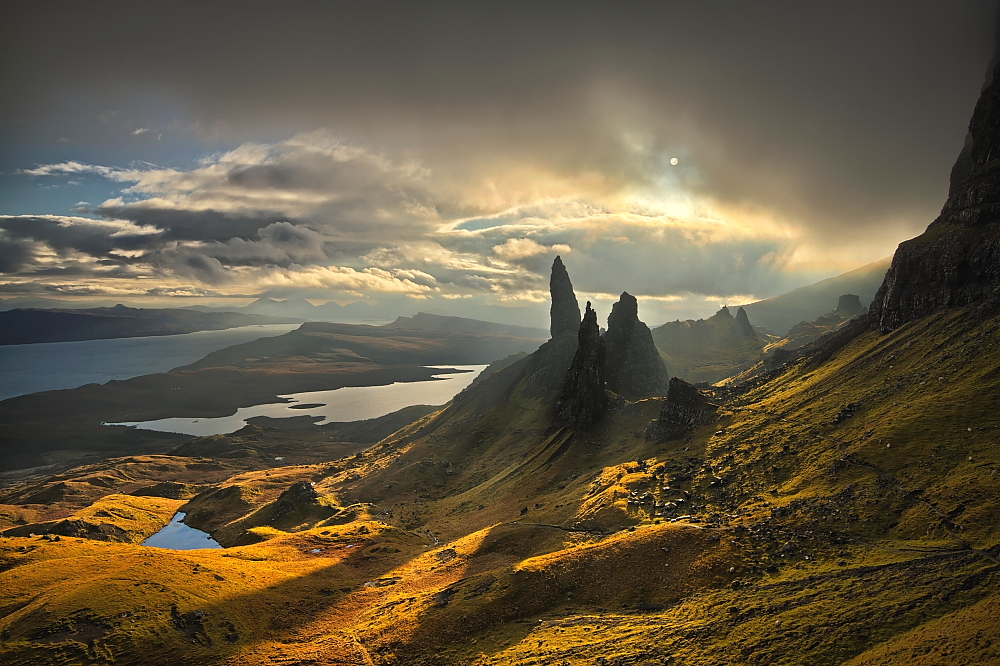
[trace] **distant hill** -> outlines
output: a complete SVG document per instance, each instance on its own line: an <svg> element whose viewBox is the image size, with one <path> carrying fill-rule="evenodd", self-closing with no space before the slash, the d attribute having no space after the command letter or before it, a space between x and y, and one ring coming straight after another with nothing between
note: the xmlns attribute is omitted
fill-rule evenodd
<svg viewBox="0 0 1000 666"><path fill-rule="evenodd" d="M828 311L842 294L858 294L863 306L868 307L882 283L891 260L886 258L841 275L799 288L772 298L742 305L752 323L782 337L795 325L804 321L812 321Z"/></svg>
<svg viewBox="0 0 1000 666"><path fill-rule="evenodd" d="M97 308L85 310L49 309L17 309L0 312L0 345L5 345L171 335L207 330L219 330L242 326L285 323L298 323L301 319L225 312L204 312L182 309L139 309L117 305L111 308Z"/></svg>
<svg viewBox="0 0 1000 666"><path fill-rule="evenodd" d="M484 335L497 335L533 339L543 341L548 339L549 333L544 329L488 322L459 317L438 315L420 312L412 317L399 317L386 327L391 328L414 329L432 331L444 331L456 333L466 333Z"/></svg>
<svg viewBox="0 0 1000 666"><path fill-rule="evenodd" d="M862 304L858 296L853 294L840 295L837 307L810 322L801 322L792 327L784 338L773 342L767 345L763 351L769 352L773 349L782 349L789 351L798 348L815 340L825 334L836 330L852 319L867 314L867 309Z"/></svg>

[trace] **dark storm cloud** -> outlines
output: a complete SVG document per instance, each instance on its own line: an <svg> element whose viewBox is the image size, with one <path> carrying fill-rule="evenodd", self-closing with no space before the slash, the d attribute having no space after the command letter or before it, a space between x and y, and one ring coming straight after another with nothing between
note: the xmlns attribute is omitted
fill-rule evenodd
<svg viewBox="0 0 1000 666"><path fill-rule="evenodd" d="M853 231L892 215L921 215L939 206L990 51L994 2L927 2L504 3L305 3L282 9L270 3L103 4L100 12L74 2L58 6L23 3L8 11L3 38L4 60L2 115L7 126L47 122L55 98L67 91L103 98L109 107L128 109L142 90L172 91L203 127L217 126L237 140L324 126L386 144L414 146L444 175L457 178L486 169L496 159L530 160L561 173L601 172L608 188L650 179L648 155L638 154L622 134L648 134L643 143L652 154L679 150L697 165L702 188L720 198L780 208L823 235L831 223ZM229 174L234 184L284 187L304 180L286 169L258 166Z"/></svg>
<svg viewBox="0 0 1000 666"><path fill-rule="evenodd" d="M15 273L30 265L34 254L34 244L21 240L12 240L0 238L0 274Z"/></svg>
<svg viewBox="0 0 1000 666"><path fill-rule="evenodd" d="M108 257L115 250L129 251L154 249L162 244L159 236L150 229L143 229L125 221L106 221L75 217L51 216L0 216L0 229L6 238L7 244L25 248L47 247L59 254L78 252L95 257ZM31 253L19 255L25 262ZM116 261L122 257L115 256Z"/></svg>
<svg viewBox="0 0 1000 666"><path fill-rule="evenodd" d="M115 264L125 281L142 267L176 293L197 294L204 284L276 293L433 295L544 298L547 270L555 253L571 263L581 292L662 295L772 294L883 257L900 241L921 231L940 207L992 46L995 2L907 2L497 3L298 3L288 7L254 2L85 5L19 4L0 16L0 86L0 139L15 157L44 144L51 147L11 165L10 172L34 183L91 174L122 188L92 210L106 222L19 216L0 223L0 265L15 271L98 271ZM53 266L50 253L86 255Z"/></svg>
<svg viewBox="0 0 1000 666"><path fill-rule="evenodd" d="M139 225L146 225L163 231L163 240L194 241L223 241L234 238L249 239L255 237L260 229L283 219L283 215L277 212L257 211L247 214L240 214L207 210L188 210L162 207L144 202L125 204L113 200L95 208L94 212L111 218L127 219Z"/></svg>

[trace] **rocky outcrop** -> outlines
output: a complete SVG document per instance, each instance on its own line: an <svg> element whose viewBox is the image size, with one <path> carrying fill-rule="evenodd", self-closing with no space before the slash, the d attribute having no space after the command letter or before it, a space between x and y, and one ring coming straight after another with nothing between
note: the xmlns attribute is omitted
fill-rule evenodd
<svg viewBox="0 0 1000 666"><path fill-rule="evenodd" d="M550 311L550 331L552 339L564 334L576 335L579 329L581 320L580 310L573 287L565 267L558 255L553 262L550 279L551 306Z"/></svg>
<svg viewBox="0 0 1000 666"><path fill-rule="evenodd" d="M669 377L663 361L655 345L649 328L637 318L637 298L623 291L618 302L614 304L608 320L608 327L604 339L606 350L606 387L620 395L631 398L641 398L665 394L669 386Z"/></svg>
<svg viewBox="0 0 1000 666"><path fill-rule="evenodd" d="M709 402L692 384L675 377L670 380L668 393L662 404L657 418L648 425L646 431L646 438L667 440L678 439L697 427L715 422L718 406Z"/></svg>
<svg viewBox="0 0 1000 666"><path fill-rule="evenodd" d="M755 332L749 320L746 312L741 305L738 309L734 322L734 329L739 336L747 339L758 340Z"/></svg>
<svg viewBox="0 0 1000 666"><path fill-rule="evenodd" d="M607 406L607 398L605 392L605 344L600 334L596 313L588 300L583 319L579 327L577 349L565 378L560 398L556 405L553 425L587 428L600 420Z"/></svg>
<svg viewBox="0 0 1000 666"><path fill-rule="evenodd" d="M271 517L272 522L280 518L293 512L303 504L307 505L315 503L318 499L319 495L310 483L304 481L300 481L283 491L274 504L273 511Z"/></svg>
<svg viewBox="0 0 1000 666"><path fill-rule="evenodd" d="M864 313L865 309L858 295L852 294L844 294L839 297L837 308L833 311L844 319L849 319L859 314Z"/></svg>
<svg viewBox="0 0 1000 666"><path fill-rule="evenodd" d="M996 304L1000 299L1000 151L1000 67L996 66L1000 49L999 43L991 71L974 111L965 145L952 172L949 196L939 216L922 235L903 243L898 247L884 281L871 305L868 320L871 328L887 333L908 322L944 309L985 302Z"/></svg>

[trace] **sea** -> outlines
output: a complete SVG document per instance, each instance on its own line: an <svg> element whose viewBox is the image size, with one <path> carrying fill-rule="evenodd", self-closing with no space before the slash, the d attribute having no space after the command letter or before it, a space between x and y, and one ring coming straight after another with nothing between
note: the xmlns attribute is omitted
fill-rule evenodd
<svg viewBox="0 0 1000 666"><path fill-rule="evenodd" d="M217 350L265 337L274 337L295 329L299 324L269 324L191 333L187 334L0 346L0 400L41 391L75 388L90 383L102 384L114 379L122 380L137 376L162 372L192 363Z"/></svg>

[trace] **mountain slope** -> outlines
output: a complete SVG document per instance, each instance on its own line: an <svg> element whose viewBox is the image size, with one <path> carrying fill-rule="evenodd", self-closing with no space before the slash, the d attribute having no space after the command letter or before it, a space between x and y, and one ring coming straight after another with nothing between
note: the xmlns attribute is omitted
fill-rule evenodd
<svg viewBox="0 0 1000 666"><path fill-rule="evenodd" d="M891 260L889 257L835 277L802 287L772 298L743 305L752 323L783 337L791 327L803 321L811 321L827 312L841 294L857 294L864 306L871 303L885 276Z"/></svg>

